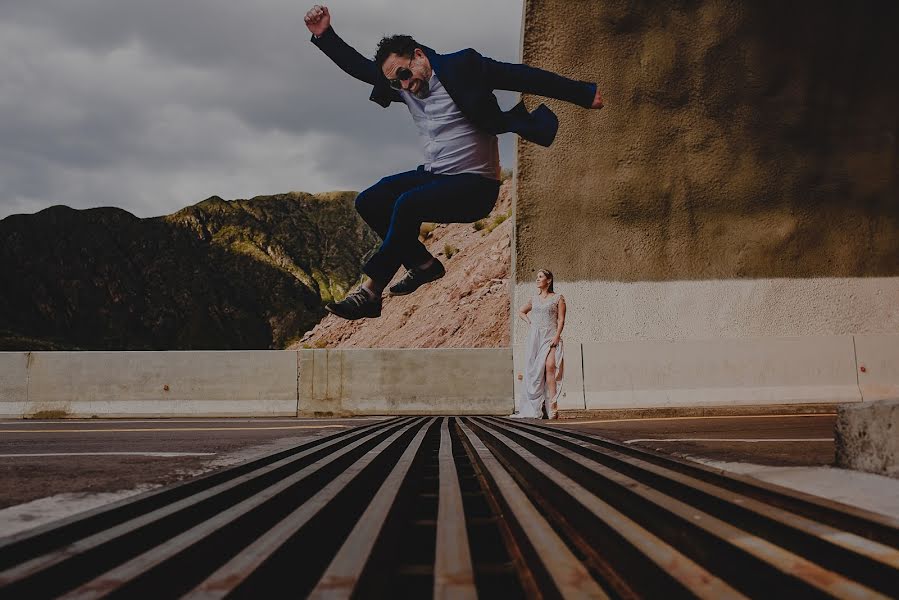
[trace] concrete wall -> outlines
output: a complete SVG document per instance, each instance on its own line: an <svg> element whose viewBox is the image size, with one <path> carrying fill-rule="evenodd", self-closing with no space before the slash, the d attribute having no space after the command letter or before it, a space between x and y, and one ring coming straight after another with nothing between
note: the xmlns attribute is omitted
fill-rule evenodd
<svg viewBox="0 0 899 600"><path fill-rule="evenodd" d="M510 414L521 383L516 377L524 371L522 347L517 347L513 357L512 349L410 349L189 352L0 352L0 417L253 416L413 414ZM561 410L590 410L858 402L888 397L899 389L899 335L700 340L566 343Z"/></svg>
<svg viewBox="0 0 899 600"><path fill-rule="evenodd" d="M855 342L859 372L859 386L864 399L873 401L899 399L899 336L882 335L868 336L855 336ZM899 436L899 429L894 435Z"/></svg>
<svg viewBox="0 0 899 600"><path fill-rule="evenodd" d="M419 350L354 350L127 352L0 352L0 417L92 417L259 416L405 414L509 414L512 409L512 358L510 349L481 349Z"/></svg>
<svg viewBox="0 0 899 600"><path fill-rule="evenodd" d="M182 416L295 415L297 400L297 355L291 351L193 351L149 352L30 352L27 376L28 382L25 415L55 414L61 416Z"/></svg>
<svg viewBox="0 0 899 600"><path fill-rule="evenodd" d="M20 417L26 412L27 387L27 367L29 354L24 352L0 352L0 417Z"/></svg>
<svg viewBox="0 0 899 600"><path fill-rule="evenodd" d="M594 343L583 345L584 382L586 409L724 406L807 403L858 402L862 400L858 382L852 336L774 339L655 342ZM899 335L893 341L899 343Z"/></svg>
<svg viewBox="0 0 899 600"><path fill-rule="evenodd" d="M818 336L812 337L609 342L567 343L565 352L566 372L560 408L569 410L614 411L621 409L675 409L721 407L725 408L779 405L809 405L855 403L899 396L899 335L874 336ZM524 372L523 346L516 346L514 360L516 378ZM520 397L520 381L516 380L515 396Z"/></svg>
<svg viewBox="0 0 899 600"><path fill-rule="evenodd" d="M895 334L899 329L899 119L898 4L879 2L840 3L707 0L692 2L631 3L625 0L526 0L522 45L523 61L581 79L599 81L607 106L598 112L543 98L524 98L532 106L545 100L561 118L556 144L546 149L519 140L515 216L514 307L526 303L537 268L550 268L569 304L568 343ZM522 343L525 329L515 324L513 343Z"/></svg>
<svg viewBox="0 0 899 600"><path fill-rule="evenodd" d="M881 400L859 405L845 405L840 407L835 428L836 464L841 467L865 471L899 478L899 400Z"/></svg>
<svg viewBox="0 0 899 600"><path fill-rule="evenodd" d="M507 415L512 412L512 349L388 349L371 350L353 349L300 350L300 391L299 414L315 415L340 414L490 414Z"/></svg>

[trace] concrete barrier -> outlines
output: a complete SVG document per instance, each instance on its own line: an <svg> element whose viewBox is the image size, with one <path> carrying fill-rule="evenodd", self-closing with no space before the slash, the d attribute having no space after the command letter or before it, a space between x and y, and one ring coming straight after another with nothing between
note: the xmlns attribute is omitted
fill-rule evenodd
<svg viewBox="0 0 899 600"><path fill-rule="evenodd" d="M518 372L523 372L523 347L497 349L348 349L281 351L65 352L0 352L0 417L255 416L408 414L507 414L513 411ZM560 408L567 411L690 407L695 408L853 402L899 396L899 334L822 337L619 342L571 344L566 347L566 371Z"/></svg>
<svg viewBox="0 0 899 600"><path fill-rule="evenodd" d="M585 410L584 391L584 384L582 362L582 345L576 343L564 344L564 369L562 391L558 404L559 410ZM514 371L515 375L514 392L516 400L522 392L522 380L518 377L523 377L525 365L525 345L519 345L514 348Z"/></svg>
<svg viewBox="0 0 899 600"><path fill-rule="evenodd" d="M858 382L863 399L867 401L899 398L899 335L856 335L855 341L858 370ZM894 434L899 438L899 430Z"/></svg>
<svg viewBox="0 0 899 600"><path fill-rule="evenodd" d="M835 433L836 460L837 466L899 478L899 400L882 400L858 404L839 406Z"/></svg>
<svg viewBox="0 0 899 600"><path fill-rule="evenodd" d="M0 352L0 418L21 417L25 411L27 395L27 372L28 352Z"/></svg>
<svg viewBox="0 0 899 600"><path fill-rule="evenodd" d="M440 414L485 414L500 415L512 413L512 352L510 348L488 349L317 349L299 351L300 378L298 414L305 415Z"/></svg>
<svg viewBox="0 0 899 600"><path fill-rule="evenodd" d="M24 416L118 417L123 416L294 416L297 408L297 359L295 351L201 351L139 352L33 352L28 369L28 390Z"/></svg>
<svg viewBox="0 0 899 600"><path fill-rule="evenodd" d="M586 409L633 408L689 406L720 406L832 402L855 402L861 400L856 378L853 340L851 336L676 341L616 342L583 344L585 399Z"/></svg>

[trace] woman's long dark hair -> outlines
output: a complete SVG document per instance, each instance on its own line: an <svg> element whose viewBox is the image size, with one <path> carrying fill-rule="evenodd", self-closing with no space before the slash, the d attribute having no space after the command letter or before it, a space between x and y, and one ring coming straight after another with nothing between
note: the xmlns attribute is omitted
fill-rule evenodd
<svg viewBox="0 0 899 600"><path fill-rule="evenodd" d="M554 293L553 285L554 279L552 272L546 269L542 269L537 272L543 274L549 281L548 291L551 293Z"/></svg>

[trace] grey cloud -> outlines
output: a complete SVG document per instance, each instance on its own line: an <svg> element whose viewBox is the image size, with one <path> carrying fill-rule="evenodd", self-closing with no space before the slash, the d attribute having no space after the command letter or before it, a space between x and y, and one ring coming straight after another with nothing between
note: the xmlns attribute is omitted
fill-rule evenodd
<svg viewBox="0 0 899 600"><path fill-rule="evenodd" d="M412 168L421 160L414 128L403 106L384 109L367 100L369 89L335 67L310 41L301 17L309 7L294 0L266 0L250 3L233 0L4 0L0 5L0 217L19 212L31 212L60 202L79 208L114 204L142 216L164 214L214 194L229 198L293 190L362 189L386 174ZM405 31L443 53L469 46L500 60L515 61L518 54L521 0L497 0L493 2L415 3L381 0L331 2L334 28L363 54L371 55L380 36ZM500 152L505 165L511 164L513 139L503 135ZM510 107L515 95L500 94L501 103Z"/></svg>

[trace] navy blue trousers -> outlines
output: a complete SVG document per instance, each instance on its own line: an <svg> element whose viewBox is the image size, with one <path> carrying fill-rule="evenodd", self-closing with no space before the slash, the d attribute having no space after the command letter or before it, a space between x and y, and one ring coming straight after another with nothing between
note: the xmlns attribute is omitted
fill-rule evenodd
<svg viewBox="0 0 899 600"><path fill-rule="evenodd" d="M500 181L474 174L442 175L430 173L420 166L417 170L389 176L359 194L355 202L356 210L383 241L379 249L363 267L363 271L377 284L387 285L401 265L412 268L428 261L432 257L419 239L420 226L424 222L447 223L457 222L470 223L486 217L495 205L500 187Z"/></svg>

